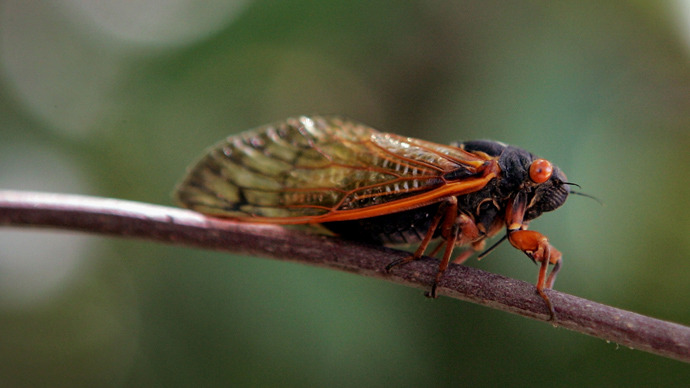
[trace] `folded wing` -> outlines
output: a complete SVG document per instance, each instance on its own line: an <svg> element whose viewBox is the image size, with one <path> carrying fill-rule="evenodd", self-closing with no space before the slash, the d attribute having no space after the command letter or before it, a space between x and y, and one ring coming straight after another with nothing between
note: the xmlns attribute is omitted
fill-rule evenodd
<svg viewBox="0 0 690 388"><path fill-rule="evenodd" d="M487 158L452 147L381 132L361 124L335 117L308 117L302 116L231 136L208 150L206 155L192 167L175 193L176 199L182 206L210 215L262 222L297 223L321 222L363 218L382 213L413 208L437 201L445 196L480 190L492 176L486 176Z"/></svg>

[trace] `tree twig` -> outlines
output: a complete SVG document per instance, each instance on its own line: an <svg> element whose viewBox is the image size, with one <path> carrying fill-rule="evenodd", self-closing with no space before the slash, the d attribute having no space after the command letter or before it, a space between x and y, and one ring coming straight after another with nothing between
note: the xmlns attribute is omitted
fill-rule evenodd
<svg viewBox="0 0 690 388"><path fill-rule="evenodd" d="M0 225L49 227L109 235L147 239L168 243L263 256L332 268L425 289L430 285L437 271L437 261L427 258L396 268L388 274L384 269L387 264L408 254L399 251L271 225L240 223L207 217L187 210L113 199L60 194L12 191L0 191ZM547 290L556 311L556 318L552 324L634 348L690 363L690 328L597 303L553 290ZM533 285L470 267L450 265L438 288L439 294L484 305L539 320L548 320L550 316L542 298L538 296Z"/></svg>

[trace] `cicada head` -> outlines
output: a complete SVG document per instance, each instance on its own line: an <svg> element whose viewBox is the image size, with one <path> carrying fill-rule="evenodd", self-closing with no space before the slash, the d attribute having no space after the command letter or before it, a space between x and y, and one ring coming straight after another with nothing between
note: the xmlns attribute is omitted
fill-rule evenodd
<svg viewBox="0 0 690 388"><path fill-rule="evenodd" d="M520 192L524 193L527 198L527 205L525 211L524 222L538 217L544 212L552 211L564 204L570 191L565 174L557 167L546 160L537 157L528 151L499 142L486 140L480 140L461 143L457 146L471 152L483 152L490 156L498 158L498 163L501 170L501 176L498 181L496 189L499 197L503 200L513 198Z"/></svg>
<svg viewBox="0 0 690 388"><path fill-rule="evenodd" d="M556 209L564 204L570 192L570 188L566 181L566 176L558 167L551 165L552 171L548 179L543 182L534 185L528 184L522 189L528 191L530 200L525 215L525 221L536 218L544 212L548 212ZM535 159L532 163L530 170L533 170L540 161L547 161L543 159ZM534 182L530 178L530 183Z"/></svg>

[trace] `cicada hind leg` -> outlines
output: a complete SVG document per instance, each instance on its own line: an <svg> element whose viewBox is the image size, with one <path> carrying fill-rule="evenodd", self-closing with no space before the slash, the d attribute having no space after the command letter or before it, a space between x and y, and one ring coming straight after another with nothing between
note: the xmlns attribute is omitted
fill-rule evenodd
<svg viewBox="0 0 690 388"><path fill-rule="evenodd" d="M458 207L456 197L449 197L442 203L432 221L428 230L416 251L411 255L394 261L386 266L386 272L394 267L400 265L419 259L423 256L438 228L440 227L442 239L439 243L432 251L430 255L435 256L441 249L445 247L443 255L440 261L438 271L432 284L430 291L426 292L425 296L432 298L437 298L437 287L450 262L451 255L460 235L473 241L480 234L475 223L469 216L462 214L458 215ZM462 254L454 262L459 263L463 262L472 254L473 250L468 250Z"/></svg>

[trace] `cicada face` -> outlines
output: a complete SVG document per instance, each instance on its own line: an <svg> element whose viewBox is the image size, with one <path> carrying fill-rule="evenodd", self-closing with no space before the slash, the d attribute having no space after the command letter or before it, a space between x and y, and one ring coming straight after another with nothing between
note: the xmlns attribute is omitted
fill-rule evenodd
<svg viewBox="0 0 690 388"><path fill-rule="evenodd" d="M565 174L557 167L523 149L507 145L500 142L484 140L456 143L456 146L470 152L482 152L497 158L501 173L497 183L497 199L502 202L515 197L519 192L527 197L524 221L528 221L537 218L544 212L553 211L564 204L570 191ZM545 181L541 178L545 172L549 174ZM535 171L541 168L549 171ZM539 167L539 163L545 164Z"/></svg>
<svg viewBox="0 0 690 388"><path fill-rule="evenodd" d="M566 179L565 175L558 168L554 166L552 177L545 182L537 185L530 191L531 197L525 216L526 221L536 218L544 212L552 211L558 208L564 204L570 191L569 185L565 183Z"/></svg>

